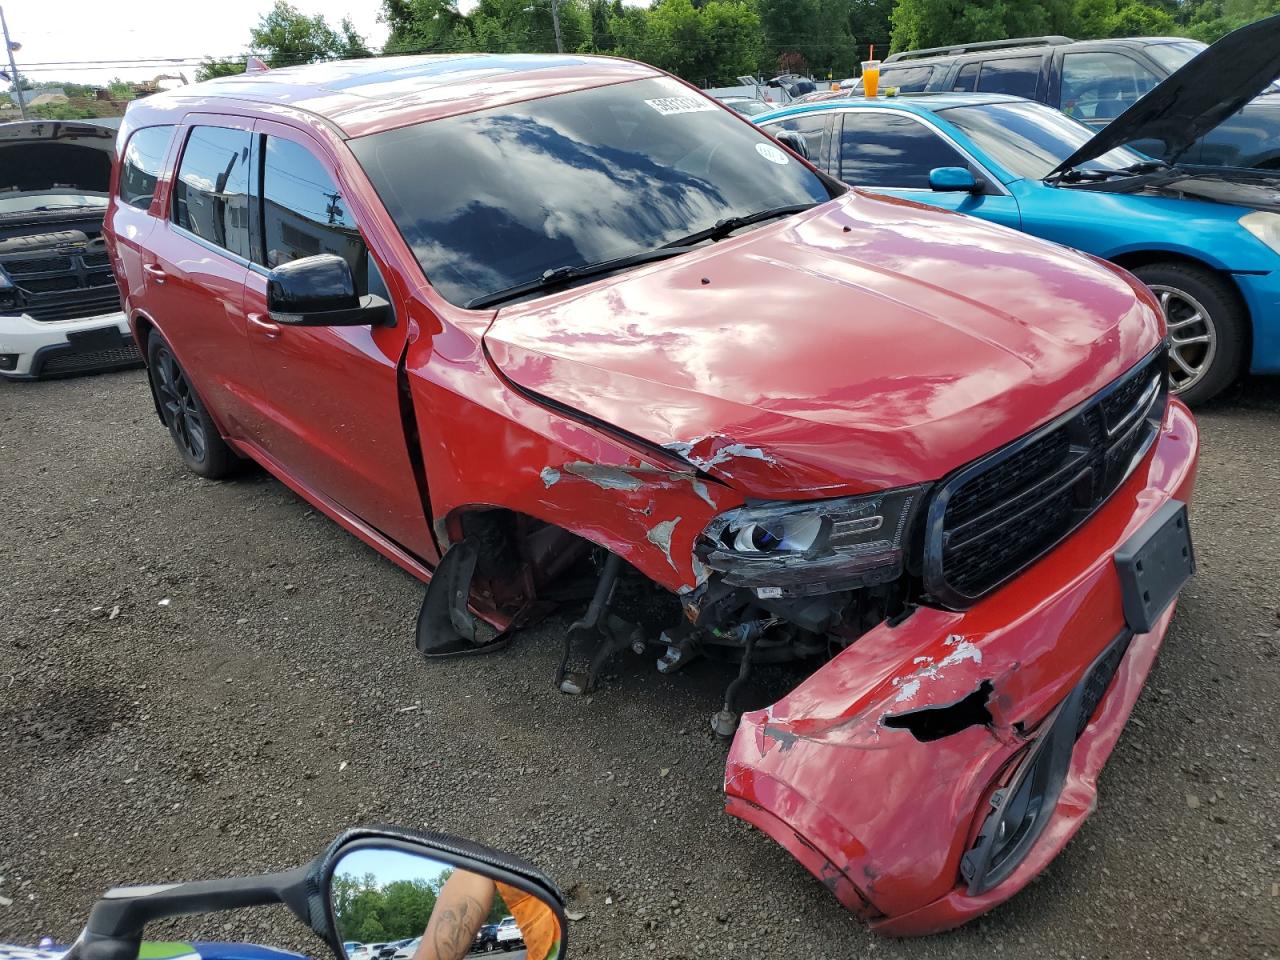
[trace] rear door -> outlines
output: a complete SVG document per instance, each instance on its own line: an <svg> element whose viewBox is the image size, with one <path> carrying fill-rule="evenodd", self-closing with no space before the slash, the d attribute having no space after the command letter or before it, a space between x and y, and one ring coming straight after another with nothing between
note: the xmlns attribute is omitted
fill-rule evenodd
<svg viewBox="0 0 1280 960"><path fill-rule="evenodd" d="M957 144L922 118L910 113L885 109L855 109L842 111L838 148L835 152L838 178L853 185L980 217L1018 229L1022 226L1017 203L996 178ZM979 195L961 192L937 192L929 187L929 171L939 167L964 167L987 182L986 192Z"/></svg>
<svg viewBox="0 0 1280 960"><path fill-rule="evenodd" d="M387 288L386 273L361 230L361 213L326 147L302 131L276 122L258 121L254 148L261 157L260 235L256 237L245 293L254 368L262 385L253 441L298 482L330 500L420 558L434 563L436 553L406 443L396 371L407 341L408 324L402 307L395 326L294 327L272 324L267 312L266 293L270 269L296 259L323 253L338 254L350 264L359 294L376 293L398 307L401 295Z"/></svg>
<svg viewBox="0 0 1280 960"><path fill-rule="evenodd" d="M116 168L117 181L106 217L106 224L113 269L126 311L139 306L144 302L147 275L142 268L151 234L158 220L164 220L164 209L157 195L175 138L176 125L168 124L135 129L129 133Z"/></svg>
<svg viewBox="0 0 1280 960"><path fill-rule="evenodd" d="M145 278L145 304L224 433L242 439L251 416L252 398L257 389L246 336L243 298L250 246L250 201L255 185L250 175L252 143L251 120L215 115L192 115L178 133L182 145L173 182L166 200L167 218L152 229L141 265Z"/></svg>

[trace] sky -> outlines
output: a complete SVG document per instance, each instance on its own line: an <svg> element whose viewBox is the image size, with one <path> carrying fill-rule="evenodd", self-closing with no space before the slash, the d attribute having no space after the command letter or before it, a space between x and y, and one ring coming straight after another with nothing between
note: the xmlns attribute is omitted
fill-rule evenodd
<svg viewBox="0 0 1280 960"><path fill-rule="evenodd" d="M55 80L102 84L116 76L132 80L147 79L162 73L184 72L193 81L193 65L206 56L224 57L247 50L250 29L272 5L274 0L219 0L208 4L185 0L0 0L12 39L23 45L16 55L19 71L37 82ZM347 15L372 49L379 49L387 37L387 26L379 21L380 0L292 0L306 14L322 13L334 27ZM186 63L154 63L126 66L123 61L186 57ZM86 61L109 61L92 69ZM44 66L56 63L68 66Z"/></svg>

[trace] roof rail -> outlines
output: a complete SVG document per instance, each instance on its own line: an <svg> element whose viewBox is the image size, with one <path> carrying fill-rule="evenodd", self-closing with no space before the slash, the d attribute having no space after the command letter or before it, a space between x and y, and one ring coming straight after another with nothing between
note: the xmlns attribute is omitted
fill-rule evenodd
<svg viewBox="0 0 1280 960"><path fill-rule="evenodd" d="M952 45L893 53L882 62L886 63L944 55L957 55L975 51L1030 46L1052 46L1073 43L1073 39L1058 34L1039 37L1015 38L1000 40Z"/></svg>

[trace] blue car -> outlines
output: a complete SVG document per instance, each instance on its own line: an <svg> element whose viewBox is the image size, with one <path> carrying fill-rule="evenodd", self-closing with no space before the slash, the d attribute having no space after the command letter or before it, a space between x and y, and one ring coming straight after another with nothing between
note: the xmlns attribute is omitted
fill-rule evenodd
<svg viewBox="0 0 1280 960"><path fill-rule="evenodd" d="M839 99L785 108L752 118L824 171L855 186L978 217L1076 248L1127 267L1150 287L1164 309L1171 343L1170 386L1189 403L1206 401L1231 385L1243 372L1280 373L1280 171L1180 166L1177 154L1238 109L1274 79L1274 51L1280 47L1280 16L1232 33L1185 65L1099 132L1043 104L999 94L945 93L870 99ZM1157 161L1124 146L1131 141L1164 140L1173 163Z"/></svg>

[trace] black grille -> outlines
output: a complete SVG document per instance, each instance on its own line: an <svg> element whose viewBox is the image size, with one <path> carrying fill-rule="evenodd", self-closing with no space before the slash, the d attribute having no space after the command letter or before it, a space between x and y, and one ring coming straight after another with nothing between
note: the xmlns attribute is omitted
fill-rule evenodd
<svg viewBox="0 0 1280 960"><path fill-rule="evenodd" d="M38 321L46 322L85 318L120 311L119 293L109 266L107 254L97 243L58 251L58 255L40 254L35 255L21 254L5 257L0 263L22 295L18 309Z"/></svg>
<svg viewBox="0 0 1280 960"><path fill-rule="evenodd" d="M133 341L125 340L120 346L89 351L60 351L52 353L43 361L38 372L40 376L51 377L121 366L134 365L141 362L141 355Z"/></svg>
<svg viewBox="0 0 1280 960"><path fill-rule="evenodd" d="M66 272L72 269L71 257L24 257L7 260L4 265L10 275L15 278L48 272Z"/></svg>
<svg viewBox="0 0 1280 960"><path fill-rule="evenodd" d="M48 322L97 316L120 311L119 292L114 283L110 286L28 296L23 311L37 321Z"/></svg>
<svg viewBox="0 0 1280 960"><path fill-rule="evenodd" d="M931 502L925 564L926 589L935 600L952 607L965 607L1025 568L1087 519L1122 483L1155 436L1164 412L1166 355L1162 348L1092 399L1052 423L966 467L941 485Z"/></svg>

